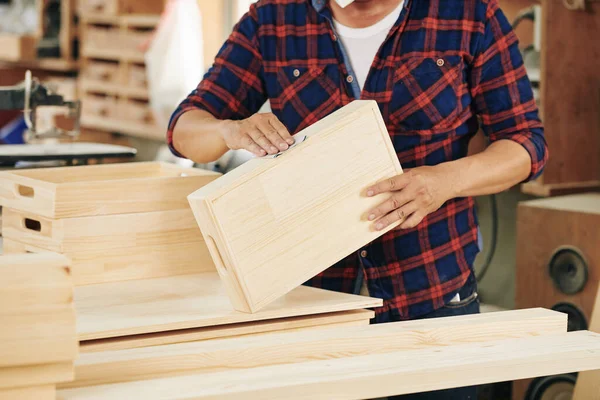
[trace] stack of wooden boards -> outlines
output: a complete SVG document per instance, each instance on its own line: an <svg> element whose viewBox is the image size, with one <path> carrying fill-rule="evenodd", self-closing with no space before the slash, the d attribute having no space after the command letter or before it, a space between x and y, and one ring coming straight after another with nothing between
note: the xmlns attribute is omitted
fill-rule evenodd
<svg viewBox="0 0 600 400"><path fill-rule="evenodd" d="M74 374L73 363L78 354L78 341L76 333L75 312L73 305L73 288L68 259L60 255L49 253L7 256L0 257L0 400L55 400L55 384L73 380Z"/></svg>
<svg viewBox="0 0 600 400"><path fill-rule="evenodd" d="M276 333L246 338L227 339L85 354L76 362L76 381L63 385L58 398L65 400L123 399L140 398L147 400L184 399L298 399L317 398L362 399L503 381L559 373L600 369L600 335L585 331L567 333L567 315L544 309L523 310L356 327L321 329L310 332Z"/></svg>
<svg viewBox="0 0 600 400"><path fill-rule="evenodd" d="M168 164L167 163L138 163L7 171L0 174L0 201L3 207L3 224L4 250L5 254L49 251L64 254L72 260L72 271L75 285L169 276L215 270L212 261L186 200L188 194L218 177L218 173Z"/></svg>
<svg viewBox="0 0 600 400"><path fill-rule="evenodd" d="M357 100L325 117L295 135L298 144L272 158L253 159L201 188L189 196L190 203L216 265L236 309L248 312L255 312L395 227L399 224L392 224L382 231L375 231L366 216L369 211L383 201L388 195L367 197L367 188L380 181L401 174L402 170L376 101Z"/></svg>

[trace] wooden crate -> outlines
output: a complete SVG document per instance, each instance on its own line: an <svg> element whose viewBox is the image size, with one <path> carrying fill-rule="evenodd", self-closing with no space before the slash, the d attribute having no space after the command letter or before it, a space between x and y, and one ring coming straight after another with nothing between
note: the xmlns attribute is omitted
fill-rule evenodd
<svg viewBox="0 0 600 400"><path fill-rule="evenodd" d="M136 0L79 0L79 10L81 14L91 13L112 14L110 15L123 14L160 14L164 8L165 0L146 0L142 1Z"/></svg>
<svg viewBox="0 0 600 400"><path fill-rule="evenodd" d="M6 253L53 251L71 257L74 283L78 285L179 275L214 270L213 263L191 211L187 209L113 215L52 219L41 217L30 213L3 208L3 231Z"/></svg>
<svg viewBox="0 0 600 400"><path fill-rule="evenodd" d="M189 200L235 309L240 311L255 312L385 232L376 232L364 215L373 207L386 199L386 195L369 198L365 193L367 188L378 181L403 173L376 101L355 101L297 134L297 137L307 136L306 140L275 158L253 159L190 195ZM395 224L386 229L394 229Z"/></svg>
<svg viewBox="0 0 600 400"><path fill-rule="evenodd" d="M118 164L9 171L0 173L0 204L5 207L36 214L37 216L49 218L61 218L186 209L190 209L185 196L221 175L215 172L192 168L182 168L168 163L144 162Z"/></svg>
<svg viewBox="0 0 600 400"><path fill-rule="evenodd" d="M121 83L119 79L119 64L114 62L91 60L86 63L85 67L82 71L81 78L92 82L111 83L109 84L117 83Z"/></svg>
<svg viewBox="0 0 600 400"><path fill-rule="evenodd" d="M84 94L82 97L82 109L81 111L82 115L87 115L109 119L116 118L119 113L119 108L117 99L113 96L92 94Z"/></svg>
<svg viewBox="0 0 600 400"><path fill-rule="evenodd" d="M25 35L17 35L2 33L0 36L0 60L7 61L31 60L36 58L36 47L37 39L35 36Z"/></svg>

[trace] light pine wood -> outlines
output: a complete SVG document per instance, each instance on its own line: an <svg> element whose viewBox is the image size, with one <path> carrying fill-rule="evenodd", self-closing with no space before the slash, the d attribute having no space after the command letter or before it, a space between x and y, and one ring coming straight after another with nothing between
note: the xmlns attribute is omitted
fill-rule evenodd
<svg viewBox="0 0 600 400"><path fill-rule="evenodd" d="M188 208L186 196L219 176L220 174L195 168L183 168L170 164L154 162L111 164L100 165L8 171L0 172L0 201L2 206L32 213L49 218L62 218L184 209Z"/></svg>
<svg viewBox="0 0 600 400"><path fill-rule="evenodd" d="M0 314L18 312L18 310L38 307L57 306L66 306L73 303L73 285L70 270L70 260L63 255L48 253L46 254L37 254L4 256L0 257Z"/></svg>
<svg viewBox="0 0 600 400"><path fill-rule="evenodd" d="M72 389L61 390L59 394L63 400L128 399L138 397L146 400L179 399L243 399L247 400L292 399L362 399L505 381L528 377L541 376L600 368L600 335L585 331L579 331L566 334L475 343L362 356L203 374L190 375Z"/></svg>
<svg viewBox="0 0 600 400"><path fill-rule="evenodd" d="M20 388L8 389L0 389L0 400L56 400L56 391L54 385L46 385L44 386L40 386Z"/></svg>
<svg viewBox="0 0 600 400"><path fill-rule="evenodd" d="M35 36L29 35L20 35L3 32L0 36L0 47L2 50L0 53L0 61L13 61L30 60L35 59L37 39Z"/></svg>
<svg viewBox="0 0 600 400"><path fill-rule="evenodd" d="M355 101L298 133L296 137L307 136L306 140L275 158L253 159L205 186L189 196L191 206L235 308L240 311L255 312L384 233L375 231L365 215L375 205L385 200L385 194L372 199L366 196L366 189L378 181L403 173L377 105L375 101ZM387 230L394 228L398 224L392 224Z"/></svg>
<svg viewBox="0 0 600 400"><path fill-rule="evenodd" d="M30 312L22 310L16 311L13 315L6 312L0 314L0 367L33 364L51 363L72 360L76 357L78 350L78 342L75 327L75 314L72 305L66 306L47 307L41 310L37 308Z"/></svg>
<svg viewBox="0 0 600 400"><path fill-rule="evenodd" d="M220 326L180 330L95 340L84 341L80 343L80 352L85 353L120 350L205 340L263 334L268 332L285 331L293 331L309 329L367 325L374 316L374 312L369 310L352 310L340 312L275 319L262 321L231 324Z"/></svg>
<svg viewBox="0 0 600 400"><path fill-rule="evenodd" d="M268 320L368 308L382 306L382 300L368 297L352 295L303 286L297 288L254 315L233 310L217 272L208 272L199 274L81 286L75 288L75 304L77 312L77 330L80 341L202 327L210 327L247 322Z"/></svg>
<svg viewBox="0 0 600 400"><path fill-rule="evenodd" d="M306 362L311 361L424 349L468 343L475 343L513 338L563 334L567 332L567 315L542 309L533 309L418 321L392 323L369 326L267 334L251 337L184 343L136 349L85 354L76 361L76 381L67 383L62 387L79 387L139 380L194 373L204 373Z"/></svg>
<svg viewBox="0 0 600 400"><path fill-rule="evenodd" d="M58 219L54 220L4 207L2 222L2 236L10 241L5 249L5 253L48 251L63 253L71 259L74 284L81 285L126 280L151 278L186 274L214 270L214 264L190 209L111 215ZM24 246L15 245L11 242L21 242Z"/></svg>
<svg viewBox="0 0 600 400"><path fill-rule="evenodd" d="M68 362L22 366L14 367L4 367L0 368L0 390L2 390L19 387L27 387L45 385L53 385L59 383L72 381L75 377L73 361Z"/></svg>
<svg viewBox="0 0 600 400"><path fill-rule="evenodd" d="M600 368L597 370L585 372L578 374L573 396L573 400L600 400ZM600 334L600 287L596 296L596 301L593 309L593 313L591 319L590 330Z"/></svg>

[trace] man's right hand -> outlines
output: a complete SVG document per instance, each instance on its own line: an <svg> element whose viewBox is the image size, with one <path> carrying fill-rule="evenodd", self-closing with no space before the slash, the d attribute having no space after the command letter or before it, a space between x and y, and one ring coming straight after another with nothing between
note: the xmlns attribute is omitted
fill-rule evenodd
<svg viewBox="0 0 600 400"><path fill-rule="evenodd" d="M260 157L269 154L274 154L286 150L295 142L286 128L273 113L260 113L243 120L237 121L230 120L223 134L223 138L227 146L233 150L245 149Z"/></svg>

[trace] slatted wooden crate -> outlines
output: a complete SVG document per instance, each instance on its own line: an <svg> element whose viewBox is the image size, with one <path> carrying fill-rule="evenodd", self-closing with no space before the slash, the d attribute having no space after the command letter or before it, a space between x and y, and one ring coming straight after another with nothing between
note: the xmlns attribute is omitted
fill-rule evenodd
<svg viewBox="0 0 600 400"><path fill-rule="evenodd" d="M186 196L216 178L221 174L194 168L183 168L171 164L155 162L132 163L10 171L0 173L0 202L2 206L48 218L63 218L185 209L189 208Z"/></svg>
<svg viewBox="0 0 600 400"><path fill-rule="evenodd" d="M214 266L210 255L190 209L58 219L49 219L26 212L3 208L3 226L4 248L6 253L37 252L50 251L64 254L71 258L74 283L78 285L178 275L214 270Z"/></svg>
<svg viewBox="0 0 600 400"><path fill-rule="evenodd" d="M377 105L375 101L356 101L337 111L297 134L296 138L306 137L305 141L273 158L253 159L190 195L189 200L235 309L240 311L255 312L284 294L384 233L375 231L365 215L372 207L385 200L387 194L372 198L366 197L366 189L374 183L401 173L402 169ZM388 227L386 231L395 228L395 224Z"/></svg>

